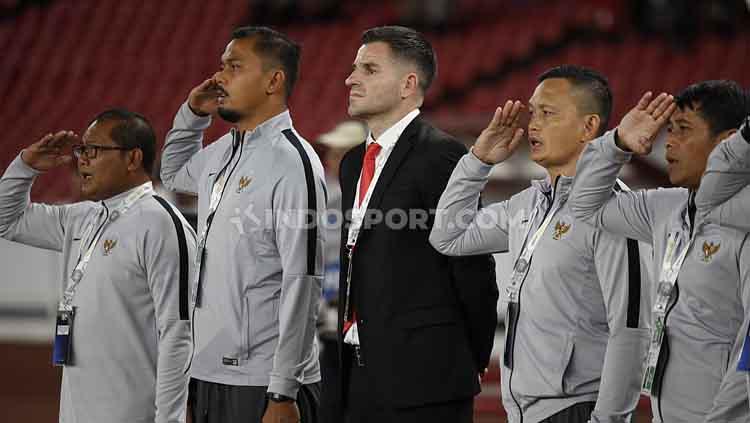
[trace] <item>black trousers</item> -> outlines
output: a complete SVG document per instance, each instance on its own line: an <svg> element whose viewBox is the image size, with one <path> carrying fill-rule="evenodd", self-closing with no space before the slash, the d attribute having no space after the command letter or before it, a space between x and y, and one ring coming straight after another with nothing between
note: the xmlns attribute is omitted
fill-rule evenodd
<svg viewBox="0 0 750 423"><path fill-rule="evenodd" d="M570 407L566 408L542 421L541 423L584 423L588 421L595 407L596 402L581 402L583 403L578 403Z"/></svg>
<svg viewBox="0 0 750 423"><path fill-rule="evenodd" d="M263 415L266 409L267 401L266 397L267 387L259 386L233 386L191 379L190 384L190 412L193 423L261 423ZM304 385L300 388L297 399L297 404L300 411L302 423L319 423L318 416L318 409L320 398L320 383Z"/></svg>
<svg viewBox="0 0 750 423"><path fill-rule="evenodd" d="M348 399L345 409L345 423L473 423L473 398L454 401L437 403L407 408L395 408L384 405L376 399L381 396L375 391L366 367L352 366L349 379L348 394Z"/></svg>

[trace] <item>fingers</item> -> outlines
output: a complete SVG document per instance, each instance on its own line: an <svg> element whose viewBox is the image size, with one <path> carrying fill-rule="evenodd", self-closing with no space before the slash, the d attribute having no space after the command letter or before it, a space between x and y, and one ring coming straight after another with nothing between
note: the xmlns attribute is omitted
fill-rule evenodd
<svg viewBox="0 0 750 423"><path fill-rule="evenodd" d="M647 105L646 111L648 114L653 116L655 112L664 102L668 100L670 96L665 93L661 93L653 100Z"/></svg>
<svg viewBox="0 0 750 423"><path fill-rule="evenodd" d="M667 123L669 119L675 111L678 105L674 102L672 102L667 108L663 114L657 119L658 125L662 126Z"/></svg>
<svg viewBox="0 0 750 423"><path fill-rule="evenodd" d="M647 91L641 98L636 106L636 109L641 110L646 110L653 96L653 94L651 91Z"/></svg>
<svg viewBox="0 0 750 423"><path fill-rule="evenodd" d="M495 112L487 128L488 129L494 129L498 128L501 124L502 119L503 109L502 107L498 107Z"/></svg>
<svg viewBox="0 0 750 423"><path fill-rule="evenodd" d="M652 115L655 120L660 121L667 111L674 103L674 97L671 95L665 95L661 103L657 105ZM668 115L667 118L668 120Z"/></svg>
<svg viewBox="0 0 750 423"><path fill-rule="evenodd" d="M70 131L60 131L54 135L51 140L49 140L46 146L53 149L61 149L70 145L71 145L78 140L77 136L74 132Z"/></svg>
<svg viewBox="0 0 750 423"><path fill-rule="evenodd" d="M525 131L521 128L517 128L513 135L513 137L510 144L508 148L510 152L513 152L520 144L523 137Z"/></svg>
<svg viewBox="0 0 750 423"><path fill-rule="evenodd" d="M500 126L509 127L517 126L520 121L520 113L523 108L523 106L520 101L514 101L508 100L503 107L497 109L496 113L500 110L500 116L496 126Z"/></svg>

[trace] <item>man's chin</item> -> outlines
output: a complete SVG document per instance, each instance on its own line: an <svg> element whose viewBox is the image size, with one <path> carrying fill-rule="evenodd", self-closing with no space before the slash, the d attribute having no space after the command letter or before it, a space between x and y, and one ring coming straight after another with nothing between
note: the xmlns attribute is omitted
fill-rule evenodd
<svg viewBox="0 0 750 423"><path fill-rule="evenodd" d="M236 123L243 117L239 112L223 107L219 107L217 110L217 114L224 120L230 123Z"/></svg>

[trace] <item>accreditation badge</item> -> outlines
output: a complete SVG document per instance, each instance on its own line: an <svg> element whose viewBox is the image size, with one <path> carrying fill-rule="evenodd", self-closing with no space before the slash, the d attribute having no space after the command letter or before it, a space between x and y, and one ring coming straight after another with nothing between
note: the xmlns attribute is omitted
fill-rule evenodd
<svg viewBox="0 0 750 423"><path fill-rule="evenodd" d="M750 332L745 338L743 345L738 362L737 371L750 371Z"/></svg>
<svg viewBox="0 0 750 423"><path fill-rule="evenodd" d="M53 350L53 365L58 366L72 365L72 342L73 326L75 314L75 308L71 306L60 306L57 312Z"/></svg>

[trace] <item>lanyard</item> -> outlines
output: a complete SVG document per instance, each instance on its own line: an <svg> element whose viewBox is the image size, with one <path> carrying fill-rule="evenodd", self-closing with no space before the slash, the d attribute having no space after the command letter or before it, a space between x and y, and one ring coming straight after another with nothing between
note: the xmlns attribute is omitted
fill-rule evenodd
<svg viewBox="0 0 750 423"><path fill-rule="evenodd" d="M355 248L368 208L369 203L380 175L387 161L385 158L390 152L384 149L380 151L381 162L376 167L375 172L366 192L365 196L358 205L359 191L359 180L355 192L354 204L352 210L352 220L349 227L346 247L348 261L346 281L346 292L344 308L344 322L348 321L349 317L352 269L353 269L353 256Z"/></svg>
<svg viewBox="0 0 750 423"><path fill-rule="evenodd" d="M206 240L216 212L224 194L227 183L237 165L239 164L242 153L242 141L244 138L244 132L233 130L233 141L232 152L228 161L222 168L217 177L212 187L209 204L209 210L198 240L196 260L196 288L193 292L193 303L199 306L201 291L201 283L202 264L205 252ZM239 149L239 155L236 161L234 161L235 156Z"/></svg>
<svg viewBox="0 0 750 423"><path fill-rule="evenodd" d="M667 307L676 283L677 277L698 231L695 227L692 235L675 258L675 252L678 244L679 234L670 232L663 260L654 308L655 319L651 335L648 352L645 360L646 368L641 388L641 392L648 395L654 395L655 387L656 370L665 335Z"/></svg>
<svg viewBox="0 0 750 423"><path fill-rule="evenodd" d="M515 262L510 279L510 283L506 290L506 294L509 301L516 303L519 301L519 294L521 286L529 270L529 263L538 244L547 228L558 211L561 209L565 202L560 200L560 203L549 212L539 227L529 239L533 223L538 213L538 208L535 207L529 219L529 227L524 238L524 242L521 253Z"/></svg>
<svg viewBox="0 0 750 423"><path fill-rule="evenodd" d="M70 277L70 280L63 294L63 298L60 303L61 310L68 310L72 309L72 302L78 286L81 281L98 242L105 229L108 225L116 220L123 214L136 202L144 196L153 193L152 182L147 182L134 189L126 198L119 207L110 212L103 204L103 209L98 213L93 221L89 225L79 246L79 253L77 263ZM95 230L93 229L98 223L102 216L102 212L106 213L104 222ZM89 238L93 235L93 239Z"/></svg>

